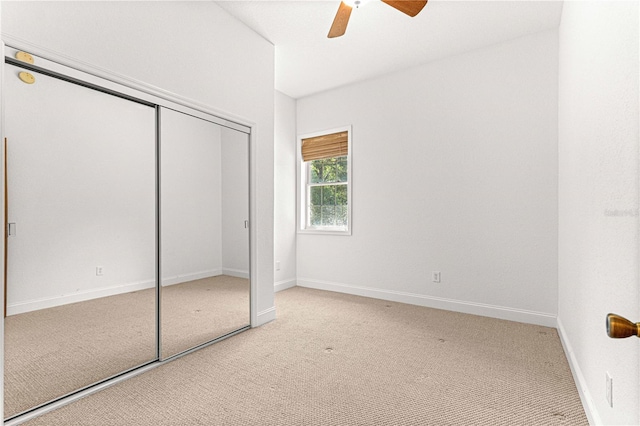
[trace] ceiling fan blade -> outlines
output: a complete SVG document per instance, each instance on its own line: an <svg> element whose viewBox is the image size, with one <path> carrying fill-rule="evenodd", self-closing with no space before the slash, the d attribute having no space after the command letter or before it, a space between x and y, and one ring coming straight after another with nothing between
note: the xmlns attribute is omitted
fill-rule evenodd
<svg viewBox="0 0 640 426"><path fill-rule="evenodd" d="M412 17L416 16L424 7L427 3L427 0L420 1L406 0L382 0L383 2L396 9Z"/></svg>
<svg viewBox="0 0 640 426"><path fill-rule="evenodd" d="M341 2L328 35L328 38L333 38L341 36L346 32L346 30L350 15L353 8L343 2Z"/></svg>

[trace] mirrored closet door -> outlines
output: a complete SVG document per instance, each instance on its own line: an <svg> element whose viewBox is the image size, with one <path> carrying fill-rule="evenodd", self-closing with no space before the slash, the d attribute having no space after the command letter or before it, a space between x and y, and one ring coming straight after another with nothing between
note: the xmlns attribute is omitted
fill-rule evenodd
<svg viewBox="0 0 640 426"><path fill-rule="evenodd" d="M4 68L4 85L6 152L4 159L7 230L5 274L4 419L13 419L65 397L76 399L81 391L147 365L154 365L250 327L249 128L139 90L99 78L42 58L25 64L23 53L7 47Z"/></svg>
<svg viewBox="0 0 640 426"><path fill-rule="evenodd" d="M250 321L249 248L249 138L247 134L204 119L165 108L160 108L160 188L161 284L160 295L161 317L161 358L165 359L249 325Z"/></svg>
<svg viewBox="0 0 640 426"><path fill-rule="evenodd" d="M4 64L5 133L8 137L6 165L9 233L7 247L4 383L4 415L9 417L157 359L156 310L156 159L155 106L138 103L29 70L35 81L20 79L21 67Z"/></svg>

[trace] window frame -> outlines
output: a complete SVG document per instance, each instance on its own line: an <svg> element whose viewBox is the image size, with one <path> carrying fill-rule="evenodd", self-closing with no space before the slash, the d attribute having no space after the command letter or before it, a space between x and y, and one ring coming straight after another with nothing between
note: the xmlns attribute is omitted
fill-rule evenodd
<svg viewBox="0 0 640 426"><path fill-rule="evenodd" d="M352 208L353 204L352 193L353 180L352 169L352 126L349 125L321 131L299 135L297 139L297 170L298 180L297 219L298 223L297 228L298 233L303 234L340 235L352 235ZM347 144L348 148L347 159L347 179L346 183L339 182L324 184L325 185L336 185L334 184L346 185L347 189L347 225L346 229L342 227L309 226L310 186L318 186L318 184L310 184L310 162L304 162L302 159L302 142L304 139L327 135L341 132L347 132Z"/></svg>

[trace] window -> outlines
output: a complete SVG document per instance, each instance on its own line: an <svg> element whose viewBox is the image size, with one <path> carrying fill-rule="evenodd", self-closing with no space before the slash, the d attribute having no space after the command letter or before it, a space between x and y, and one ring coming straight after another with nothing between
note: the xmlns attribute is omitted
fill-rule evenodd
<svg viewBox="0 0 640 426"><path fill-rule="evenodd" d="M347 127L299 137L300 183L300 197L299 210L300 232L315 233L350 234L351 224L351 146L351 127Z"/></svg>

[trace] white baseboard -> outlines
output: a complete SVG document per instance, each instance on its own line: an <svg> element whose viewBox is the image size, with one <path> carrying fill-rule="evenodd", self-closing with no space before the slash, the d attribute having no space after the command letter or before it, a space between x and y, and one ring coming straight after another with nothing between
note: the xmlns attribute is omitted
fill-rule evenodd
<svg viewBox="0 0 640 426"><path fill-rule="evenodd" d="M7 316L19 314L83 301L137 291L155 287L155 280L144 281L121 285L88 290L71 294L62 295L25 301L7 305Z"/></svg>
<svg viewBox="0 0 640 426"><path fill-rule="evenodd" d="M7 305L7 316L13 315L79 302L126 293L155 287L155 280L148 280L139 282L82 291L71 294L66 294L18 302ZM163 287L209 277L218 276L222 274L224 270L216 269L164 278L163 283Z"/></svg>
<svg viewBox="0 0 640 426"><path fill-rule="evenodd" d="M277 292L285 290L296 286L297 279L296 281L295 277L290 279L279 281L274 283L274 292Z"/></svg>
<svg viewBox="0 0 640 426"><path fill-rule="evenodd" d="M222 275L226 275L236 277L249 279L249 271L245 270L240 270L229 268L224 268L223 266L222 271Z"/></svg>
<svg viewBox="0 0 640 426"><path fill-rule="evenodd" d="M257 324L251 326L254 327L258 327L263 325L276 319L276 310L275 306L272 307L257 313Z"/></svg>
<svg viewBox="0 0 640 426"><path fill-rule="evenodd" d="M186 274L167 277L162 280L162 286L168 286L196 280L216 276L222 275L222 269L216 269L203 271Z"/></svg>
<svg viewBox="0 0 640 426"><path fill-rule="evenodd" d="M344 293L404 303L452 311L501 319L544 326L556 328L556 315L547 313L526 310L444 298L396 291L329 282L305 278L298 278L297 282L298 286Z"/></svg>
<svg viewBox="0 0 640 426"><path fill-rule="evenodd" d="M559 317L557 319L557 330L571 370L583 407L590 425L599 425L603 424L600 417L587 386L585 378L577 361L572 347L565 330Z"/></svg>

